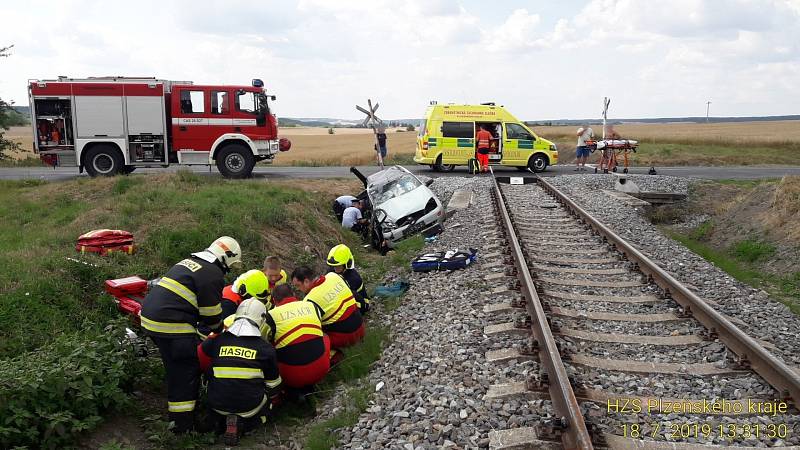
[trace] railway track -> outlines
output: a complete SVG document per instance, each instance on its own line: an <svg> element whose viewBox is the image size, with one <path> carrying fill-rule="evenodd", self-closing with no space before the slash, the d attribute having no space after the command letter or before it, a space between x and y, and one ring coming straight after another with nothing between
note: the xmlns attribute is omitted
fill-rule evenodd
<svg viewBox="0 0 800 450"><path fill-rule="evenodd" d="M506 268L504 274L491 275L496 281L510 283L509 288L498 288L491 294L510 297L512 301L485 306L499 321L486 327L486 335L514 334L530 340L524 351L511 350L487 353L487 359L500 362L537 359L540 372L525 382L496 384L486 396L491 399L525 397L546 400L553 415L533 426L491 432L491 448L598 448L687 449L731 445L742 447L789 446L800 436L800 414L795 407L800 399L800 375L772 355L770 345L744 333L738 320L718 313L710 302L704 301L545 180L528 178L529 185L501 185L495 178L493 189L495 213L496 231L489 231L495 242L484 257Z"/></svg>

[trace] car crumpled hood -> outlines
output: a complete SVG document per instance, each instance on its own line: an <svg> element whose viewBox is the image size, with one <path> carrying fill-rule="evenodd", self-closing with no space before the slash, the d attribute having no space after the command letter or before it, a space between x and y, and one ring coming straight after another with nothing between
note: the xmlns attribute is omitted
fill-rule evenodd
<svg viewBox="0 0 800 450"><path fill-rule="evenodd" d="M415 189L400 196L391 199L379 205L375 205L375 209L379 208L383 210L387 213L388 219L394 222L407 215L423 209L431 197L434 197L433 193L425 186L420 186Z"/></svg>

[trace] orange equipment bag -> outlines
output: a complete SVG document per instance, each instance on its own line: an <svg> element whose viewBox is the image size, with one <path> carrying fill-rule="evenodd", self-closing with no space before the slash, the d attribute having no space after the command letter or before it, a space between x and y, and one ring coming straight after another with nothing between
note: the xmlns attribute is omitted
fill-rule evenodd
<svg viewBox="0 0 800 450"><path fill-rule="evenodd" d="M133 234L127 231L121 230L100 229L88 232L78 237L76 248L77 251L83 253L89 252L104 255L114 252L121 252L131 254L135 251L135 247L133 243Z"/></svg>

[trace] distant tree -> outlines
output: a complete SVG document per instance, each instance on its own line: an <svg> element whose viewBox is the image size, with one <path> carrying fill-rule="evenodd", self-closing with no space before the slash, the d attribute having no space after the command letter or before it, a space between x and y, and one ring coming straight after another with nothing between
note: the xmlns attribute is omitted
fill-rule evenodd
<svg viewBox="0 0 800 450"><path fill-rule="evenodd" d="M408 124L406 127L406 131L415 131L415 126L412 124Z"/></svg>
<svg viewBox="0 0 800 450"><path fill-rule="evenodd" d="M7 151L20 149L20 145L13 141L9 140L4 137L4 131L8 129L11 124L18 122L18 115L12 106L12 103L8 103L0 99L0 160L8 158ZM0 47L0 58L4 58L9 56L13 45L4 47Z"/></svg>

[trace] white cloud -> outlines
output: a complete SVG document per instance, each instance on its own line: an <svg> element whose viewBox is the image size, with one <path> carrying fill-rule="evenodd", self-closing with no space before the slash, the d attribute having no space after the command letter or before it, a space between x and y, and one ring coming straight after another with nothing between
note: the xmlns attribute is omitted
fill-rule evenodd
<svg viewBox="0 0 800 450"><path fill-rule="evenodd" d="M612 114L633 117L697 114L698 104L713 96L718 114L736 115L793 113L800 100L797 79L800 63L800 3L796 0L593 0L580 7L538 9L532 1L514 9L499 2L488 6L477 0L415 0L399 3L388 0L204 1L157 2L152 0L122 6L111 16L102 2L81 0L55 3L39 2L4 5L5 41L16 44L13 56L0 61L0 97L26 104L26 79L61 76L146 75L205 83L248 83L251 78L260 77L279 97L276 110L282 115L358 117L352 105L377 97L387 118L420 116L428 101L499 101L523 118L597 117L602 96L613 96Z"/></svg>

